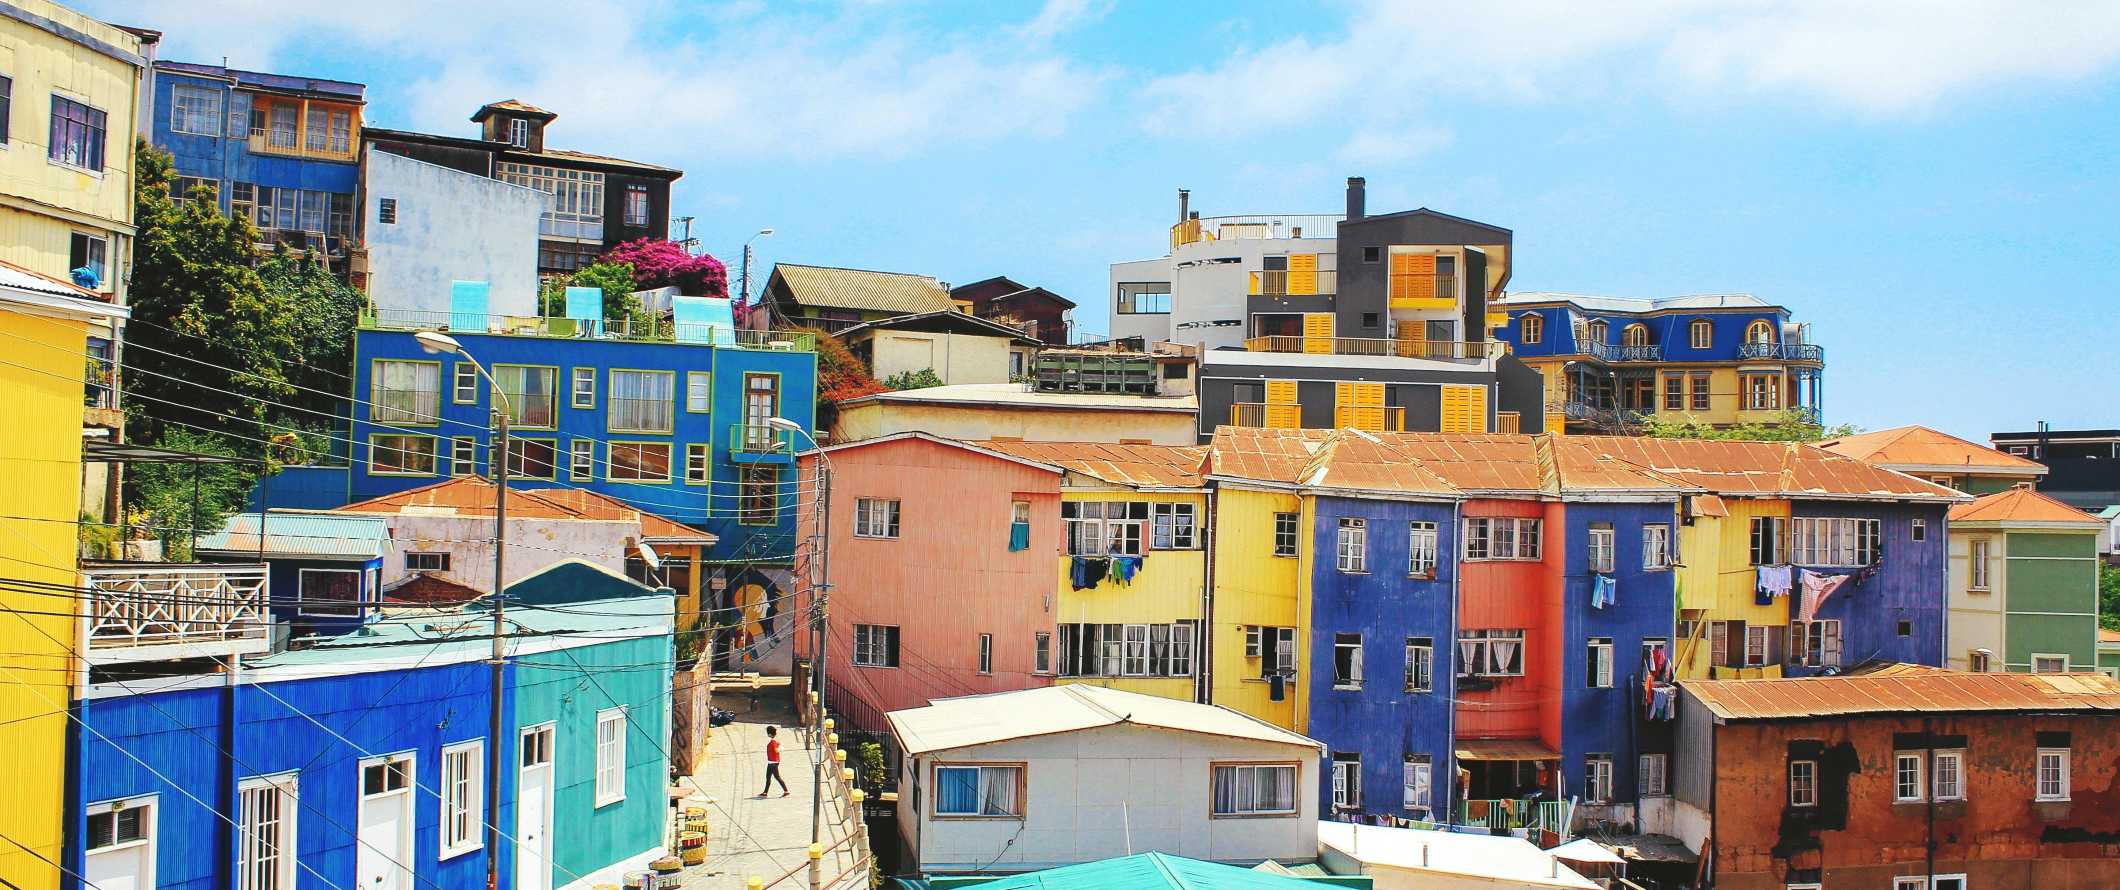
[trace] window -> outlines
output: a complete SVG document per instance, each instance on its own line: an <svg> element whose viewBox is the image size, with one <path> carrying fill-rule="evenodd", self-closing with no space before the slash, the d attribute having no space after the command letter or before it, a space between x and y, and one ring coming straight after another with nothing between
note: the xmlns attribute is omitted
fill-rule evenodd
<svg viewBox="0 0 2120 890"><path fill-rule="evenodd" d="M1403 765L1402 791L1403 805L1406 809L1431 809L1433 804L1431 759L1428 755L1407 755Z"/></svg>
<svg viewBox="0 0 2120 890"><path fill-rule="evenodd" d="M1933 752L1932 795L1936 801L1963 800L1963 750L1951 750Z"/></svg>
<svg viewBox="0 0 2120 890"><path fill-rule="evenodd" d="M440 362L376 359L372 365L370 409L371 421L382 424L432 425L438 423Z"/></svg>
<svg viewBox="0 0 2120 890"><path fill-rule="evenodd" d="M508 443L507 472L513 478L553 480L557 474L557 441L552 439L523 439L511 438Z"/></svg>
<svg viewBox="0 0 2120 890"><path fill-rule="evenodd" d="M155 798L149 797L115 803L91 805L87 819L85 845L86 851L91 853L149 844L154 836Z"/></svg>
<svg viewBox="0 0 2120 890"><path fill-rule="evenodd" d="M1630 347L1641 347L1649 345L1649 332L1645 325L1637 323L1627 325L1622 331L1622 345Z"/></svg>
<svg viewBox="0 0 2120 890"><path fill-rule="evenodd" d="M548 237L561 238L601 239L603 235L603 197L605 174L510 162L499 163L498 178L509 183L545 192L550 198L540 220L540 234ZM586 259L592 261L597 248L591 247ZM540 266L549 265L541 255ZM574 267L587 264L579 261Z"/></svg>
<svg viewBox="0 0 2120 890"><path fill-rule="evenodd" d="M0 145L5 145L10 141L11 131L12 89L12 78L0 74Z"/></svg>
<svg viewBox="0 0 2120 890"><path fill-rule="evenodd" d="M108 241L104 237L75 231L70 238L69 272L85 269L93 279L93 288L107 288L110 283L108 267Z"/></svg>
<svg viewBox="0 0 2120 890"><path fill-rule="evenodd" d="M2032 673L2069 673L2069 657L2065 654L2034 654L2031 659Z"/></svg>
<svg viewBox="0 0 2120 890"><path fill-rule="evenodd" d="M413 435L375 434L370 437L369 473L384 475L434 475L437 471L437 456L438 440L431 436Z"/></svg>
<svg viewBox="0 0 2120 890"><path fill-rule="evenodd" d="M594 806L601 807L624 800L626 796L625 780L627 736L626 732L627 714L624 706L597 712L595 716L596 760Z"/></svg>
<svg viewBox="0 0 2120 890"><path fill-rule="evenodd" d="M104 165L106 114L85 104L54 94L52 100L48 152L49 159L73 167L100 172Z"/></svg>
<svg viewBox="0 0 2120 890"><path fill-rule="evenodd" d="M1663 403L1663 409L1667 411L1682 411L1685 407L1685 376L1681 374L1666 374L1663 379L1664 390Z"/></svg>
<svg viewBox="0 0 2120 890"><path fill-rule="evenodd" d="M295 824L298 802L296 774L248 778L239 784L238 816L239 890L291 890L295 885Z"/></svg>
<svg viewBox="0 0 2120 890"><path fill-rule="evenodd" d="M1769 639L1768 628L1760 625L1745 626L1745 641L1744 662L1745 666L1764 666L1768 661Z"/></svg>
<svg viewBox="0 0 2120 890"><path fill-rule="evenodd" d="M572 481L590 481L594 479L594 456L595 440L578 437L570 440L570 452L569 475Z"/></svg>
<svg viewBox="0 0 2120 890"><path fill-rule="evenodd" d="M1171 310L1171 284L1167 282L1123 282L1118 284L1115 305L1117 314L1168 314Z"/></svg>
<svg viewBox="0 0 2120 890"><path fill-rule="evenodd" d="M1524 560L1538 561L1541 552L1542 520L1499 517L1464 519L1465 530L1464 559Z"/></svg>
<svg viewBox="0 0 2120 890"><path fill-rule="evenodd" d="M403 792L412 786L412 777L414 766L414 756L408 753L386 757L363 763L361 797L370 798Z"/></svg>
<svg viewBox="0 0 2120 890"><path fill-rule="evenodd" d="M1670 548L1670 526L1666 524L1644 524L1642 531L1642 567L1646 570L1661 570L1669 567L1671 561Z"/></svg>
<svg viewBox="0 0 2120 890"><path fill-rule="evenodd" d="M1969 576L1969 589L1975 591L1987 591L1991 589L1991 543L1989 539L1976 537L1968 540L1969 556L1968 562Z"/></svg>
<svg viewBox="0 0 2120 890"><path fill-rule="evenodd" d="M1774 340L1772 326L1764 320L1759 320L1751 323L1747 328L1745 337L1747 344L1771 344Z"/></svg>
<svg viewBox="0 0 2120 890"><path fill-rule="evenodd" d="M1800 621L1792 622L1790 633L1797 650L1797 658L1803 664L1815 667L1840 666L1842 654L1842 627L1839 619L1826 619L1807 622Z"/></svg>
<svg viewBox="0 0 2120 890"><path fill-rule="evenodd" d="M423 572L427 571L446 572L450 567L450 552L407 552L405 556L404 567L407 572Z"/></svg>
<svg viewBox="0 0 2120 890"><path fill-rule="evenodd" d="M611 370L610 375L610 389L607 400L609 429L615 431L668 434L673 428L672 410L675 379L673 371L645 371Z"/></svg>
<svg viewBox="0 0 2120 890"><path fill-rule="evenodd" d="M776 523L778 514L778 470L770 466L751 465L744 468L739 483L739 523L746 525L772 525Z"/></svg>
<svg viewBox="0 0 2120 890"><path fill-rule="evenodd" d="M1640 642L1640 649L1641 661L1644 671L1648 671L1660 661L1668 665L1669 648L1670 644L1667 638L1643 638Z"/></svg>
<svg viewBox="0 0 2120 890"><path fill-rule="evenodd" d="M1924 800L1923 766L1923 754L1916 752L1897 752L1894 756L1894 801L1899 802L1919 801Z"/></svg>
<svg viewBox="0 0 2120 890"><path fill-rule="evenodd" d="M1022 816L1021 802L1024 768L1018 765L994 766L938 765L935 770L935 816L1015 818Z"/></svg>
<svg viewBox="0 0 2120 890"><path fill-rule="evenodd" d="M476 457L477 439L469 436L460 436L451 438L451 450L450 475L458 477L476 475Z"/></svg>
<svg viewBox="0 0 2120 890"><path fill-rule="evenodd" d="M1523 654L1524 631L1519 629L1460 630L1458 643L1459 647L1458 672L1460 676L1520 676L1524 675Z"/></svg>
<svg viewBox="0 0 2120 890"><path fill-rule="evenodd" d="M685 480L687 484L704 485L711 483L710 445L706 443L688 443L685 447Z"/></svg>
<svg viewBox="0 0 2120 890"><path fill-rule="evenodd" d="M1871 565L1875 562L1881 550L1880 521L1874 519L1817 518L1798 518L1793 520L1794 563L1802 565L1851 567Z"/></svg>
<svg viewBox="0 0 2120 890"><path fill-rule="evenodd" d="M1587 531L1587 559L1589 571L1609 574L1614 572L1615 531L1610 523L1596 522L1590 524Z"/></svg>
<svg viewBox="0 0 2120 890"><path fill-rule="evenodd" d="M1360 808L1360 758L1358 753L1344 752L1333 752L1331 756L1333 775L1333 802L1336 808L1347 809Z"/></svg>
<svg viewBox="0 0 2120 890"><path fill-rule="evenodd" d="M215 90L176 83L172 88L171 128L174 132L194 135L219 136L221 128L221 94Z"/></svg>
<svg viewBox="0 0 2120 890"><path fill-rule="evenodd" d="M1704 372L1699 372L1691 375L1691 409L1697 412L1709 410L1711 402L1710 384L1712 379L1711 374Z"/></svg>
<svg viewBox="0 0 2120 890"><path fill-rule="evenodd" d="M1709 349L1712 345L1712 325L1707 319L1696 319L1689 324L1689 345L1694 349Z"/></svg>
<svg viewBox="0 0 2120 890"><path fill-rule="evenodd" d="M856 624L854 630L854 650L853 663L860 666L879 667L897 667L899 663L899 630L898 626Z"/></svg>
<svg viewBox="0 0 2120 890"><path fill-rule="evenodd" d="M1814 760L1793 760L1788 764L1789 787L1789 802L1792 807L1815 807L1818 803L1818 763Z"/></svg>
<svg viewBox="0 0 2120 890"><path fill-rule="evenodd" d="M1149 521L1150 505L1146 502L1111 501L1107 502L1063 502L1061 506L1068 537L1068 552L1072 555L1141 555L1143 551L1143 528Z"/></svg>
<svg viewBox="0 0 2120 890"><path fill-rule="evenodd" d="M1432 692L1433 664L1433 637L1407 637L1405 641L1404 688L1406 692Z"/></svg>
<svg viewBox="0 0 2120 890"><path fill-rule="evenodd" d="M508 140L510 144L518 148L527 148L529 142L530 122L525 119L516 118L509 120Z"/></svg>
<svg viewBox="0 0 2120 890"><path fill-rule="evenodd" d="M1298 555L1299 530L1299 513L1274 513L1274 530L1273 555L1280 557L1294 557Z"/></svg>
<svg viewBox="0 0 2120 890"><path fill-rule="evenodd" d="M1366 571L1366 520L1361 518L1340 518L1338 522L1336 545L1336 566L1339 571L1349 573L1361 573Z"/></svg>
<svg viewBox="0 0 2120 890"><path fill-rule="evenodd" d="M2036 778L2035 801L2067 801L2070 797L2070 751L2066 748L2042 748L2036 750Z"/></svg>
<svg viewBox="0 0 2120 890"><path fill-rule="evenodd" d="M1041 674L1052 674L1052 634L1043 632L1034 634L1034 673Z"/></svg>
<svg viewBox="0 0 2120 890"><path fill-rule="evenodd" d="M479 376L477 368L471 361L456 361L453 366L452 389L451 397L454 404L476 404L479 386Z"/></svg>
<svg viewBox="0 0 2120 890"><path fill-rule="evenodd" d="M1297 812L1295 796L1298 767L1294 764L1215 764L1212 769L1214 786L1212 815L1218 816L1292 815Z"/></svg>
<svg viewBox="0 0 2120 890"><path fill-rule="evenodd" d="M483 788L482 742L472 741L442 748L442 775L440 793L440 856L444 859L480 848L482 844L480 800Z"/></svg>
<svg viewBox="0 0 2120 890"><path fill-rule="evenodd" d="M1786 517L1753 517L1750 522L1750 548L1752 565L1778 565L1787 562Z"/></svg>
<svg viewBox="0 0 2120 890"><path fill-rule="evenodd" d="M1587 641L1586 668L1586 685L1590 688L1610 688L1613 684L1613 662L1614 654L1612 640L1608 637L1593 637Z"/></svg>
<svg viewBox="0 0 2120 890"><path fill-rule="evenodd" d="M1659 797L1668 795L1667 768L1669 755L1662 753L1641 754L1638 759L1637 778L1637 795L1644 797Z"/></svg>
<svg viewBox="0 0 2120 890"><path fill-rule="evenodd" d="M854 533L856 537L894 539L899 536L900 501L896 499L859 498L856 502L855 528Z"/></svg>
<svg viewBox="0 0 2120 890"><path fill-rule="evenodd" d="M1122 666L1120 676L1145 676L1149 675L1150 653L1150 626L1143 624L1124 624L1121 639Z"/></svg>
<svg viewBox="0 0 2120 890"><path fill-rule="evenodd" d="M1591 321L1585 327L1586 339L1592 343L1603 344L1609 342L1609 325L1603 321Z"/></svg>
<svg viewBox="0 0 2120 890"><path fill-rule="evenodd" d="M991 674L993 670L992 663L993 650L991 634L983 633L978 635L978 671L982 674Z"/></svg>
<svg viewBox="0 0 2120 890"><path fill-rule="evenodd" d="M1190 676L1194 665L1196 630L1190 621L1172 624L1064 624L1059 626L1060 676L1138 676Z"/></svg>
<svg viewBox="0 0 2120 890"><path fill-rule="evenodd" d="M1197 539L1195 505L1182 503L1157 503L1153 505L1151 547L1155 549L1194 549Z"/></svg>
<svg viewBox="0 0 2120 890"><path fill-rule="evenodd" d="M1410 577L1431 579L1435 577L1438 551L1438 528L1436 523L1424 521L1409 522L1409 573Z"/></svg>
<svg viewBox="0 0 2120 890"><path fill-rule="evenodd" d="M577 409L594 409L596 405L596 369L589 367L576 367L571 370L570 385L570 407Z"/></svg>
<svg viewBox="0 0 2120 890"><path fill-rule="evenodd" d="M1519 317L1519 338L1521 343L1527 345L1533 345L1541 343L1543 338L1544 318L1540 315L1527 313Z"/></svg>
<svg viewBox="0 0 2120 890"><path fill-rule="evenodd" d="M665 482L670 480L671 463L673 447L671 443L613 442L608 445L607 471L611 480Z"/></svg>
<svg viewBox="0 0 2120 890"><path fill-rule="evenodd" d="M1780 408L1780 375L1773 373L1743 375L1745 384L1745 408L1749 410L1774 410Z"/></svg>
<svg viewBox="0 0 2120 890"><path fill-rule="evenodd" d="M555 421L557 369L552 367L513 365L494 365L490 370L508 405L511 425L524 428L553 428Z"/></svg>
<svg viewBox="0 0 2120 890"><path fill-rule="evenodd" d="M625 191L623 211L623 224L631 226L646 226L650 225L649 194L646 186L628 184Z"/></svg>
<svg viewBox="0 0 2120 890"><path fill-rule="evenodd" d="M234 181L231 185L230 198L231 202L229 214L231 218L240 218L257 219L257 186L252 183Z"/></svg>
<svg viewBox="0 0 2120 890"><path fill-rule="evenodd" d="M1362 247L1363 262L1368 263L1376 263L1381 262L1382 254L1382 246L1366 246Z"/></svg>
<svg viewBox="0 0 2120 890"><path fill-rule="evenodd" d="M393 225L397 223L397 198L379 198L378 205L378 215L377 220L379 224Z"/></svg>
<svg viewBox="0 0 2120 890"><path fill-rule="evenodd" d="M1584 799L1585 803L1598 804L1611 802L1613 793L1613 762L1611 754L1585 754Z"/></svg>
<svg viewBox="0 0 2120 890"><path fill-rule="evenodd" d="M1916 518L1911 520L1910 527L1910 537L1913 542L1924 542L1927 538L1927 527L1925 519Z"/></svg>
<svg viewBox="0 0 2120 890"><path fill-rule="evenodd" d="M1363 678L1363 657L1362 638L1361 634L1337 633L1335 637L1334 658L1334 677L1335 689L1356 690L1361 689Z"/></svg>
<svg viewBox="0 0 2120 890"><path fill-rule="evenodd" d="M1969 668L1971 672L1983 673L1992 671L1991 654L1987 649L1974 649L1968 655Z"/></svg>
<svg viewBox="0 0 2120 890"><path fill-rule="evenodd" d="M297 600L300 613L308 616L348 617L358 615L361 601L361 571L349 570L304 568L299 570Z"/></svg>
<svg viewBox="0 0 2120 890"><path fill-rule="evenodd" d="M711 413L711 372L691 371L686 374L686 412L691 413Z"/></svg>

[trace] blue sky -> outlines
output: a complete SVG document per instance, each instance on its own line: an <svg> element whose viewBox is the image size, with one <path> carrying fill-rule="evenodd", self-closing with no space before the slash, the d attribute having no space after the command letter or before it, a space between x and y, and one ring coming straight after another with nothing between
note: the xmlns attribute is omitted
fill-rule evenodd
<svg viewBox="0 0 2120 890"><path fill-rule="evenodd" d="M1004 274L1075 298L1081 329L1104 330L1108 263L1162 254L1180 186L1203 214L1337 211L1345 176L1367 176L1373 212L1428 207L1512 228L1518 245L1513 289L1639 296L1743 290L1789 306L1827 349L1827 419L1872 429L1919 422L1978 440L2001 428L2120 425L2113 301L2120 282L2120 4L2052 4L2030 18L1995 0L1846 3L1613 0L1592 17L1559 0L1449 6L1408 2L1148 3L761 2L705 3L522 0L498 11L418 0L319 3L205 0L173 4L95 0L82 6L102 18L165 30L164 57L367 82L370 124L468 135L468 114L484 101L514 97L557 111L553 144L680 166L675 203L709 251L730 260L750 232L773 226L753 262L754 293L773 260L925 273L958 283Z"/></svg>

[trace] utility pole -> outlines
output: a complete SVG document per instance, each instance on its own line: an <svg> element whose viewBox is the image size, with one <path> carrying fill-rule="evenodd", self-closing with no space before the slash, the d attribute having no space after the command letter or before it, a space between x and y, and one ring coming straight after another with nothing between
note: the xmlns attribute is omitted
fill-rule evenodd
<svg viewBox="0 0 2120 890"><path fill-rule="evenodd" d="M813 711L818 736L826 745L816 753L814 768L812 844L813 851L821 841L825 771L835 762L831 752L829 735L824 730L829 635L828 612L830 591L829 572L829 552L831 476L827 459L820 449L818 456L817 488L819 503L819 514L814 551L818 564L816 575L820 580L812 585L815 607L817 708ZM812 858L811 879L813 890L817 886L818 860Z"/></svg>
<svg viewBox="0 0 2120 890"><path fill-rule="evenodd" d="M488 776L485 784L487 835L486 852L487 890L497 890L501 833L498 823L500 816L500 777L503 761L503 703L505 658L503 614L504 610L506 521L505 505L507 488L509 439L508 412L499 406L493 410L494 447L488 451L495 478L493 614L491 636L491 679L488 748Z"/></svg>
<svg viewBox="0 0 2120 890"><path fill-rule="evenodd" d="M698 243L690 234L691 227L695 218L691 216L678 217L673 221L683 226L683 237L677 242L690 254Z"/></svg>

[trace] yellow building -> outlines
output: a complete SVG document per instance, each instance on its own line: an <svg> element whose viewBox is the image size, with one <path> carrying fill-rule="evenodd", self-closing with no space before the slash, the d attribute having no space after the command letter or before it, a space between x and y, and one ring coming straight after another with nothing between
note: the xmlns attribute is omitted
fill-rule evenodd
<svg viewBox="0 0 2120 890"><path fill-rule="evenodd" d="M1211 555L1214 559L1210 673L1211 701L1288 729L1307 725L1308 698L1295 694L1293 684L1275 701L1267 675L1285 666L1296 676L1308 676L1314 558L1314 498L1303 494L1296 482L1314 450L1334 434L1329 430L1313 430L1279 436L1249 436L1232 427L1217 434L1207 470L1215 491ZM1270 548L1255 545L1270 540Z"/></svg>

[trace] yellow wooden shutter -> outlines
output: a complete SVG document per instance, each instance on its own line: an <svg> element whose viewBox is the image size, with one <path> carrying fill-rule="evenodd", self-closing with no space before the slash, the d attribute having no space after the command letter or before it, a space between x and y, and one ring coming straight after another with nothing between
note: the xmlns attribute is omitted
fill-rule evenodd
<svg viewBox="0 0 2120 890"><path fill-rule="evenodd" d="M1333 344L1335 316L1331 313L1306 313L1303 318L1304 352L1311 354L1331 354L1335 352Z"/></svg>
<svg viewBox="0 0 2120 890"><path fill-rule="evenodd" d="M1425 323L1421 321L1396 321L1396 354L1401 357L1421 357L1425 355Z"/></svg>
<svg viewBox="0 0 2120 890"><path fill-rule="evenodd" d="M1292 294L1308 295L1317 293L1317 254L1291 254L1288 258L1288 282L1287 293Z"/></svg>
<svg viewBox="0 0 2120 890"><path fill-rule="evenodd" d="M1336 426L1375 431L1385 431L1384 385L1380 383L1358 383L1342 382L1336 384L1335 420Z"/></svg>
<svg viewBox="0 0 2120 890"><path fill-rule="evenodd" d="M1269 428L1282 428L1291 429L1300 428L1300 406L1297 392L1298 386L1297 381L1266 381L1265 426Z"/></svg>
<svg viewBox="0 0 2120 890"><path fill-rule="evenodd" d="M1442 432L1481 433L1488 431L1486 414L1487 404L1487 392L1486 387L1447 385L1442 387L1440 428Z"/></svg>
<svg viewBox="0 0 2120 890"><path fill-rule="evenodd" d="M1390 278L1388 296L1392 298L1428 298L1434 296L1435 257L1431 254L1401 254L1392 254L1390 265Z"/></svg>

